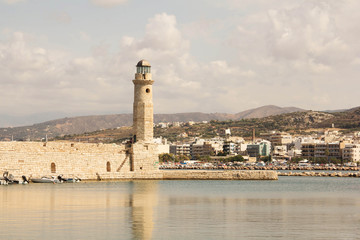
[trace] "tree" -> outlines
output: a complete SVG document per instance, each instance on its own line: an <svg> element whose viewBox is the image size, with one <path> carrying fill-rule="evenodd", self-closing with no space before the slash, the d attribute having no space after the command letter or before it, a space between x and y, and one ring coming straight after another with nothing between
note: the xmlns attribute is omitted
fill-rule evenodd
<svg viewBox="0 0 360 240"><path fill-rule="evenodd" d="M260 158L261 161L266 162L271 162L271 158L272 160L271 155L267 156L264 156Z"/></svg>
<svg viewBox="0 0 360 240"><path fill-rule="evenodd" d="M221 151L219 151L217 155L218 156L226 156L227 154L225 152Z"/></svg>
<svg viewBox="0 0 360 240"><path fill-rule="evenodd" d="M175 156L175 161L178 162L180 161L189 160L189 157L185 155L179 155Z"/></svg>
<svg viewBox="0 0 360 240"><path fill-rule="evenodd" d="M205 161L210 161L211 160L210 156L201 156L200 160Z"/></svg>
<svg viewBox="0 0 360 240"><path fill-rule="evenodd" d="M224 161L229 162L242 162L246 160L240 155L235 155L237 156L234 156L224 159Z"/></svg>
<svg viewBox="0 0 360 240"><path fill-rule="evenodd" d="M172 154L166 153L162 153L164 154L159 154L159 161L162 162L171 162L175 161L175 156Z"/></svg>
<svg viewBox="0 0 360 240"><path fill-rule="evenodd" d="M330 163L329 156L329 152L328 148L326 148L325 153L327 160L328 163Z"/></svg>

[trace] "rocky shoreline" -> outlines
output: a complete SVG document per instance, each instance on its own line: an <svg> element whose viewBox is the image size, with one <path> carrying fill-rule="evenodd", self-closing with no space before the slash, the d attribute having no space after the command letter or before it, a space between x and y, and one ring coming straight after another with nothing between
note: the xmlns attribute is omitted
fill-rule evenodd
<svg viewBox="0 0 360 240"><path fill-rule="evenodd" d="M264 167L254 166L246 166L248 167L242 166L190 166L178 165L168 166L170 165L164 166L165 165L161 166L160 165L160 169L165 170L268 170L277 171L278 176L297 176L320 177L351 177L360 178L360 174L359 167L342 167L338 166L330 167L314 167L282 166L268 166ZM279 170L284 170L290 172L284 172ZM324 172L326 171L333 171L331 172Z"/></svg>
<svg viewBox="0 0 360 240"><path fill-rule="evenodd" d="M303 171L305 172L277 172L278 176L300 176L319 177L355 177L359 178L360 176L360 172L355 172L357 173L351 172L330 172L332 173L326 172L309 172Z"/></svg>
<svg viewBox="0 0 360 240"><path fill-rule="evenodd" d="M161 164L160 169L167 170L180 169L187 170L276 170L274 171L282 170L286 170L293 171L291 170L309 171L359 171L359 167L345 167L341 166L327 167L318 166L312 167L287 166L267 166L263 167L257 166L197 166L175 165L162 165Z"/></svg>

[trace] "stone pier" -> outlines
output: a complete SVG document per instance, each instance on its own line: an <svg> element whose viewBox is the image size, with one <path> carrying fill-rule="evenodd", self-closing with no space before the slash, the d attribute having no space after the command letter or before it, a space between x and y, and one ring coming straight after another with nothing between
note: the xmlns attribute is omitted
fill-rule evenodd
<svg viewBox="0 0 360 240"><path fill-rule="evenodd" d="M227 170L222 171L202 170L163 170L163 179L168 180L278 180L278 175L276 171L263 171L249 170L245 171Z"/></svg>

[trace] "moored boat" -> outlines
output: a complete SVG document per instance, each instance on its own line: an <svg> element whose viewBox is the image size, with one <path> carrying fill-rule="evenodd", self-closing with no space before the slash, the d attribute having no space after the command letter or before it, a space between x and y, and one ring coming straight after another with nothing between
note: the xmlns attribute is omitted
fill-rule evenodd
<svg viewBox="0 0 360 240"><path fill-rule="evenodd" d="M79 177L75 176L67 177L63 177L63 175L59 175L58 178L61 182L68 183L74 183L79 182L82 180Z"/></svg>
<svg viewBox="0 0 360 240"><path fill-rule="evenodd" d="M16 180L13 175L8 173L8 171L6 171L3 173L3 177L0 177L0 185L4 185L17 184L28 184L29 182L26 176L22 176L22 179L20 180Z"/></svg>
<svg viewBox="0 0 360 240"><path fill-rule="evenodd" d="M36 183L62 183L62 181L58 178L60 177L50 176L42 176L44 177L31 179L31 182Z"/></svg>

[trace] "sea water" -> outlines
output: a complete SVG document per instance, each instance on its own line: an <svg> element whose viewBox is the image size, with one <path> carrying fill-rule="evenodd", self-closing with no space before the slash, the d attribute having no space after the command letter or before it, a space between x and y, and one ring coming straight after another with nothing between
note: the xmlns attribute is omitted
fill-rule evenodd
<svg viewBox="0 0 360 240"><path fill-rule="evenodd" d="M134 181L90 182L59 184L37 184L0 186L0 239L120 239L360 239L360 178L290 177L280 177L278 181L189 181Z"/></svg>

